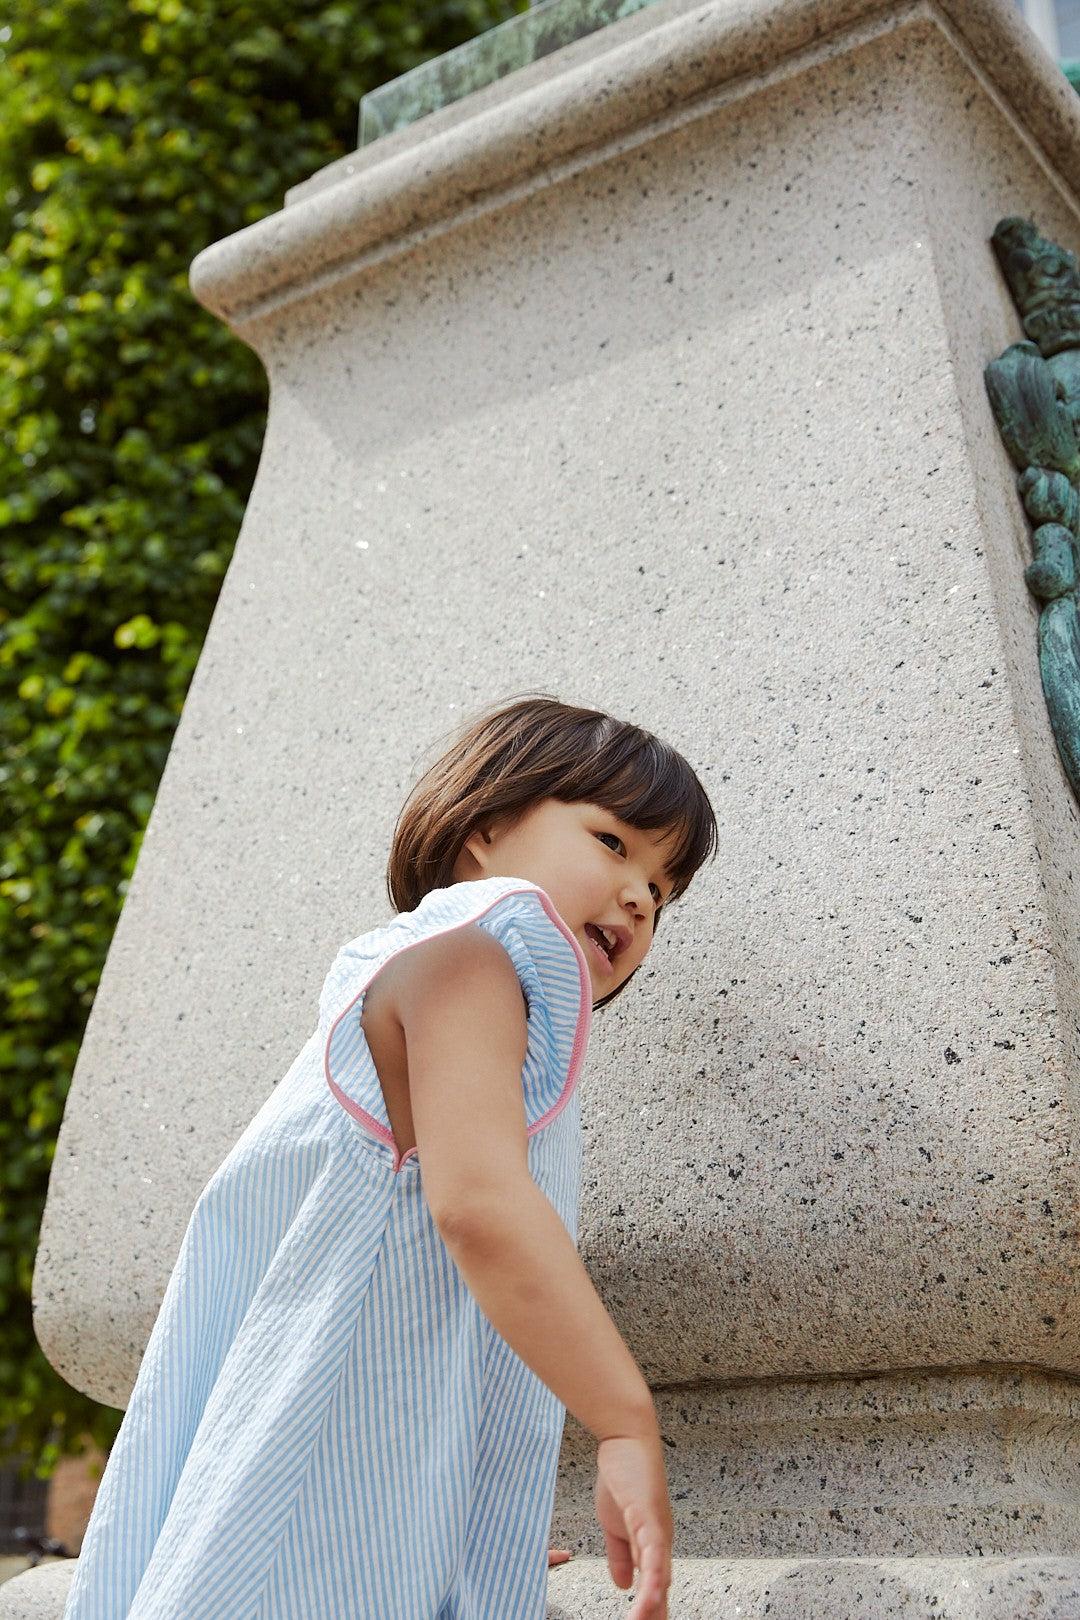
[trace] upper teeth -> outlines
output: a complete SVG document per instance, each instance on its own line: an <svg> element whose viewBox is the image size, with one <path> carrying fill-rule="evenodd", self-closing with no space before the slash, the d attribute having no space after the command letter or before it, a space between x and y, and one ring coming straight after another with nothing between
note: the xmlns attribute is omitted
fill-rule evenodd
<svg viewBox="0 0 1080 1620"><path fill-rule="evenodd" d="M617 937L613 932L601 927L599 930L609 951L613 950L617 942Z"/></svg>

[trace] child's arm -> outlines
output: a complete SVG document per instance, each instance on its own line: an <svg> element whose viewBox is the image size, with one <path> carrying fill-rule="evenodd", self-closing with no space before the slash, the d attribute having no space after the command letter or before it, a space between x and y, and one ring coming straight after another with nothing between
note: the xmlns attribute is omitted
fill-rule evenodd
<svg viewBox="0 0 1080 1620"><path fill-rule="evenodd" d="M529 1175L521 1072L527 1041L524 1003L516 973L502 946L477 928L426 942L389 963L382 976L406 1043L412 1113L427 1202L440 1233L471 1292L496 1330L599 1441L597 1507L614 1582L627 1588L638 1570L638 1593L627 1620L665 1620L670 1568L671 1522L657 1417L649 1388L597 1295L562 1221Z"/></svg>

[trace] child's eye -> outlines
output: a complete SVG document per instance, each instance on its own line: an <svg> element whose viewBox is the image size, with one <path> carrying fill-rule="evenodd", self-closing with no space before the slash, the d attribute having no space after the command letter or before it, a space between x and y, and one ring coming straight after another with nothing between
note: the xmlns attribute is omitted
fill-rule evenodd
<svg viewBox="0 0 1080 1620"><path fill-rule="evenodd" d="M650 893L658 909L662 904L662 892L656 884L650 884Z"/></svg>
<svg viewBox="0 0 1080 1620"><path fill-rule="evenodd" d="M596 835L600 841L617 853L621 854L625 853L625 846L623 840L612 832L601 832Z"/></svg>

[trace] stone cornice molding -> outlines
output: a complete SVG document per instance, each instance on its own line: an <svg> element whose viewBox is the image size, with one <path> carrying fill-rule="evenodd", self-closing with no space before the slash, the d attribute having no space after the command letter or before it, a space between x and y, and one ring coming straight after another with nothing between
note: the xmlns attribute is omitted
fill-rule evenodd
<svg viewBox="0 0 1080 1620"><path fill-rule="evenodd" d="M601 31L532 67L424 121L332 165L318 185L301 187L286 209L203 251L192 264L191 287L198 301L236 328L351 272L599 158L605 153L707 110L710 100L749 76L796 71L811 59L839 54L867 38L915 23L935 23L962 50L1066 184L1080 190L1080 100L1009 0L721 0L703 5L669 0Z"/></svg>

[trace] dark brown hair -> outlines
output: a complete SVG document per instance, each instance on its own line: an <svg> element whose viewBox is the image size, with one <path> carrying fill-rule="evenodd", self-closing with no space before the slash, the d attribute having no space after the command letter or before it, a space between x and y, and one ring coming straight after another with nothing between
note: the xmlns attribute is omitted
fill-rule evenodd
<svg viewBox="0 0 1080 1620"><path fill-rule="evenodd" d="M396 823L386 882L392 903L401 911L413 910L429 891L452 884L454 866L467 839L487 819L519 816L544 799L599 804L639 830L672 829L675 834L669 867L673 899L685 891L698 868L716 852L716 819L704 789L684 757L650 733L595 710L567 706L549 697L523 698L478 718L421 778Z"/></svg>

